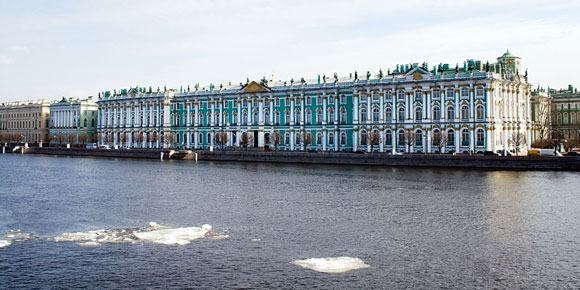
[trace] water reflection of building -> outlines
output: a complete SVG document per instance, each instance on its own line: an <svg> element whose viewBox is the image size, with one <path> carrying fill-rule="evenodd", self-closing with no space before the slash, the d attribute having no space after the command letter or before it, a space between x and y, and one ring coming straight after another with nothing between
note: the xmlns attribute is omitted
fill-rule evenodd
<svg viewBox="0 0 580 290"><path fill-rule="evenodd" d="M50 134L52 139L57 142L78 143L91 143L93 139L93 135L96 133L98 108L96 104L90 96L87 100L71 99L73 98L66 99L64 98L59 102L54 103L50 105Z"/></svg>
<svg viewBox="0 0 580 290"><path fill-rule="evenodd" d="M435 152L440 150L461 152L509 149L509 139L513 132L524 133L528 138L531 131L530 86L527 82L527 74L520 74L520 59L508 51L492 64L474 60L466 60L462 66L437 65L430 70L426 63L398 65L395 69L359 77L357 73L342 78L322 76L313 81L249 81L236 85L232 84L189 89L154 91L150 88L133 88L116 92L105 92L99 96L99 131L101 143L135 147L160 147L164 141L173 146L189 148L206 148L216 145L216 136L227 136L226 146L240 146L246 143L255 147L269 147L275 131L280 134L279 148L283 150L299 150L306 149L329 151L370 151L372 146L375 151ZM307 135L313 136L311 144L304 144Z"/></svg>

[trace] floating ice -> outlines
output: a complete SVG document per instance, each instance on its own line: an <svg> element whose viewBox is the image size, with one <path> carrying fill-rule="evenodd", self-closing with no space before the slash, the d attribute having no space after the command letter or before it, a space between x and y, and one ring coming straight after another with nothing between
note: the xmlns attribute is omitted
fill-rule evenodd
<svg viewBox="0 0 580 290"><path fill-rule="evenodd" d="M54 238L55 242L76 242L80 246L97 246L103 243L130 243L145 242L158 243L170 245L186 245L197 239L205 237L213 228L209 225L204 225L201 227L195 227L173 228L162 226L154 222L150 222L149 227L129 229L122 229L100 230L84 232L68 233L64 233Z"/></svg>
<svg viewBox="0 0 580 290"><path fill-rule="evenodd" d="M297 265L305 268L324 273L343 273L359 269L370 268L371 266L364 263L361 259L349 257L335 257L331 258L313 258L302 260L297 260L290 263Z"/></svg>
<svg viewBox="0 0 580 290"><path fill-rule="evenodd" d="M211 226L207 225L203 225L202 227L189 227L185 228L165 229L156 230L141 232L135 232L134 235L140 240L147 242L159 243L169 245L186 245L197 239L202 238L211 230Z"/></svg>
<svg viewBox="0 0 580 290"><path fill-rule="evenodd" d="M4 239L5 238L10 241L16 241L18 242L31 240L39 238L29 233L23 233L19 230L12 230L10 231L4 235Z"/></svg>
<svg viewBox="0 0 580 290"><path fill-rule="evenodd" d="M1 248L11 245L11 242L8 240L0 240L0 248Z"/></svg>
<svg viewBox="0 0 580 290"><path fill-rule="evenodd" d="M101 246L101 243L95 242L81 242L83 243L78 243L76 244L82 247L97 247Z"/></svg>

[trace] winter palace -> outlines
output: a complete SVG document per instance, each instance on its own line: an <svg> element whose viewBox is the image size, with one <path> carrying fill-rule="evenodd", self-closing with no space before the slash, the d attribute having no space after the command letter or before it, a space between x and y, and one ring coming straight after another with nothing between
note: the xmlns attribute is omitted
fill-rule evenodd
<svg viewBox="0 0 580 290"><path fill-rule="evenodd" d="M172 147L201 149L244 146L285 150L406 152L476 152L510 149L509 137L515 132L522 133L530 140L531 123L530 92L527 75L520 72L520 59L508 51L493 63L469 60L455 66L440 64L430 68L426 63L398 65L394 69L374 75L368 72L360 77L357 72L346 77L324 75L313 81L300 80L278 81L269 80L249 81L235 85L201 87L197 84L194 89L167 90L136 88L99 94L98 102L98 131L100 143L125 147L147 148ZM274 135L281 138L274 142Z"/></svg>

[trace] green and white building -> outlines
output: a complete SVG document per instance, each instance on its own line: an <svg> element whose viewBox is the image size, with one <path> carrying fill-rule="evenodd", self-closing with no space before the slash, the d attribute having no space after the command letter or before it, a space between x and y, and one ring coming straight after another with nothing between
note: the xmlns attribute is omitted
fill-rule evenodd
<svg viewBox="0 0 580 290"><path fill-rule="evenodd" d="M491 64L470 59L454 67L442 63L429 69L426 63L397 65L395 69L373 75L369 72L361 78L355 73L343 78L322 76L312 81L249 81L237 85L198 87L194 89L167 90L154 92L150 89L134 88L113 93L105 91L98 100L99 110L98 132L102 143L127 147L159 148L163 146L203 149L220 147L214 136L226 134L226 147L238 147L244 145L261 148L272 148L271 136L277 131L282 137L277 149L289 150L408 152L472 152L509 150L512 133L524 133L530 141L531 122L530 86L527 82L527 74L520 75L520 59L508 51ZM309 132L313 137L312 144L304 144L304 137Z"/></svg>
<svg viewBox="0 0 580 290"><path fill-rule="evenodd" d="M93 143L93 136L97 130L98 106L91 97L83 100L70 98L64 98L59 102L52 103L50 106L50 124L49 133L53 142L62 143L71 143L75 144L82 143Z"/></svg>

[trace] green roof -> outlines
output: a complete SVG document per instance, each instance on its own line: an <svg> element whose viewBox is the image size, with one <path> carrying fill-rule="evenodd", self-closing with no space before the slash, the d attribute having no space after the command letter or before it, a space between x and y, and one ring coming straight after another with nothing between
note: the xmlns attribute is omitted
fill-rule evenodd
<svg viewBox="0 0 580 290"><path fill-rule="evenodd" d="M509 49L500 57L505 58L519 58L515 56L509 51Z"/></svg>

